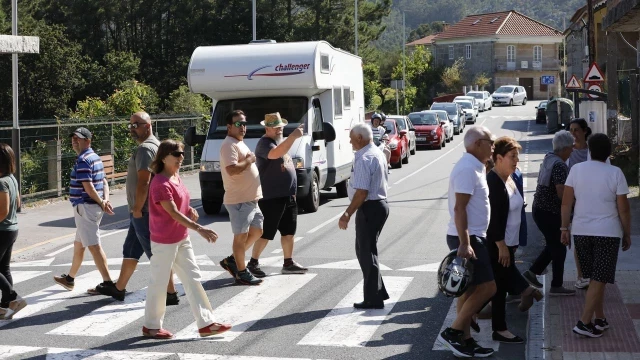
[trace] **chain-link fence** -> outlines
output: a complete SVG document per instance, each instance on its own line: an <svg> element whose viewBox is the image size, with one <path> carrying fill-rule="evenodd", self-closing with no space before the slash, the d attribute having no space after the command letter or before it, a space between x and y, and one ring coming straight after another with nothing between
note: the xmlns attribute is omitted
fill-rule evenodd
<svg viewBox="0 0 640 360"><path fill-rule="evenodd" d="M67 194L72 166L77 156L72 148L69 134L80 126L88 128L93 134L92 148L99 155L111 155L113 160L113 174L126 174L129 159L137 144L131 137L127 127L128 119L94 119L82 122L77 120L67 119L39 120L20 120L21 192L25 201L62 196ZM185 130L191 126L196 126L200 132L206 129L206 124L202 117L187 116L159 117L152 116L152 131L159 140L170 139L182 141ZM191 147L185 145L185 157L182 168L186 170L196 169L199 165L201 146ZM12 124L0 123L0 142L12 144ZM125 175L109 179L112 185L124 181Z"/></svg>

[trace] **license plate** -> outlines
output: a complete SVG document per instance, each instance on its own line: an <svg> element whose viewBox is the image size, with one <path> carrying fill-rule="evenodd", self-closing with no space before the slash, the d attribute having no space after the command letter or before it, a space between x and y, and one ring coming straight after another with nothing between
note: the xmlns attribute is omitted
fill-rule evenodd
<svg viewBox="0 0 640 360"><path fill-rule="evenodd" d="M416 141L426 141L426 137L416 137Z"/></svg>

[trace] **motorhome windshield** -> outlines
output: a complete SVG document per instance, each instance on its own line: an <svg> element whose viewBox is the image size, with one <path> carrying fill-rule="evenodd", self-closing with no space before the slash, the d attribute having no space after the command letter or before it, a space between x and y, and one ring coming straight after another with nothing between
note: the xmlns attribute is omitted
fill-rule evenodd
<svg viewBox="0 0 640 360"><path fill-rule="evenodd" d="M271 97L267 98L251 98L228 100L224 100L217 103L213 115L212 123L218 126L210 126L208 138L225 138L227 131L225 118L228 113L234 110L242 110L245 114L248 124L246 138L257 138L264 135L264 128L260 123L264 118L264 114L279 112L282 118L287 120L288 124L285 128L284 132L285 136L302 123L306 124L308 109L308 98L304 97Z"/></svg>

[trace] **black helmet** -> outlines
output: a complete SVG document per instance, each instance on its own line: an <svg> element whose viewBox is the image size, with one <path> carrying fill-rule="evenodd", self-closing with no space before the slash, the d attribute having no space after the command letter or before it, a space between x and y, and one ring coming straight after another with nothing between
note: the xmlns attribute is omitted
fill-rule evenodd
<svg viewBox="0 0 640 360"><path fill-rule="evenodd" d="M382 120L382 118L381 114L380 114L376 112L377 113L375 113L371 116L371 120L376 119L376 118Z"/></svg>
<svg viewBox="0 0 640 360"><path fill-rule="evenodd" d="M450 252L442 261L438 270L438 282L439 290L445 295L449 297L460 297L469 287L473 278L473 263L470 261L457 256L457 249Z"/></svg>

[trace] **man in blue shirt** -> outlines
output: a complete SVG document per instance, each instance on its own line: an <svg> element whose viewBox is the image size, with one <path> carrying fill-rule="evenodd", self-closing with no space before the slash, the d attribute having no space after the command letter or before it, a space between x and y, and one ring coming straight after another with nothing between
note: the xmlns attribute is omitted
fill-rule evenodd
<svg viewBox="0 0 640 360"><path fill-rule="evenodd" d="M106 255L101 247L99 226L104 212L113 216L113 208L108 199L109 195L109 188L105 177L103 164L99 156L91 148L92 133L87 129L81 126L69 135L72 139L72 146L78 156L72 170L69 192L69 197L73 208L75 221L77 230L74 245L74 252L72 264L68 273L53 277L55 282L70 291L74 289L74 279L83 261L85 248L88 247L96 266L103 278L102 286L115 286L111 280L107 266Z"/></svg>

